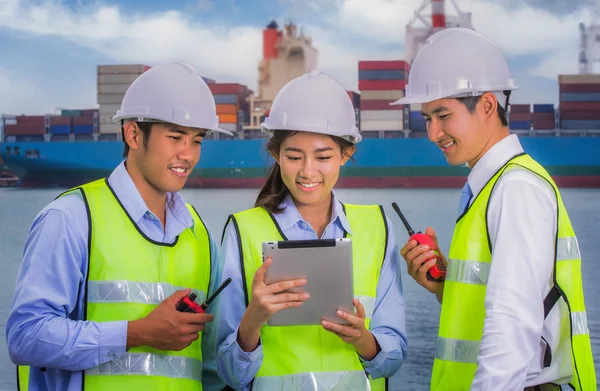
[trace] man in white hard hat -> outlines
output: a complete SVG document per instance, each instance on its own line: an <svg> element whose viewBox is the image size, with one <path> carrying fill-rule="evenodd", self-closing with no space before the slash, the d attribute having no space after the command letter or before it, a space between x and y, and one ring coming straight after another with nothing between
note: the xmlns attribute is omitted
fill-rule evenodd
<svg viewBox="0 0 600 391"><path fill-rule="evenodd" d="M580 269L581 260L576 238L558 189L546 170L524 152L516 135L510 135L505 118L510 92L517 88L502 53L491 41L474 31L461 28L449 28L432 35L412 65L405 97L393 104L421 103L429 139L437 144L451 165L467 164L471 170L462 192L461 203L448 258L445 282L433 281L427 278L427 272L436 262L431 249L410 240L401 250L410 275L420 284L436 295L442 306L431 384L431 390L552 390L568 384L575 390L596 390L596 380L586 317ZM426 233L436 238L434 229L428 228Z"/></svg>
<svg viewBox="0 0 600 391"><path fill-rule="evenodd" d="M229 133L218 128L214 98L205 82L194 68L184 63L174 62L155 66L137 78L126 92L121 107L114 119L122 124L126 158L108 177L67 191L41 211L35 219L26 244L7 327L7 341L11 360L18 365L19 390L82 390L123 390L203 390L216 390L224 387L216 373L214 337L209 340L203 332L213 319L211 314L178 312L176 304L193 290L201 303L218 279L218 254L210 233L193 207L185 203L179 193L200 157L202 140L207 133L213 131Z"/></svg>

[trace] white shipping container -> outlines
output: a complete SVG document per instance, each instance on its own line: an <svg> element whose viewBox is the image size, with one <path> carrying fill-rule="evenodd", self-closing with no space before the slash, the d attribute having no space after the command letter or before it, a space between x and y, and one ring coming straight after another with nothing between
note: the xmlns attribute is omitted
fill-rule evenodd
<svg viewBox="0 0 600 391"><path fill-rule="evenodd" d="M129 89L130 84L99 84L97 87L97 93L100 95L108 94L106 95L115 94L119 94L124 96L127 91L128 87Z"/></svg>
<svg viewBox="0 0 600 391"><path fill-rule="evenodd" d="M361 120L396 120L403 121L404 116L402 110L362 110L360 113Z"/></svg>
<svg viewBox="0 0 600 391"><path fill-rule="evenodd" d="M411 104L410 105L410 111L420 111L422 107L422 104L418 103L413 103Z"/></svg>
<svg viewBox="0 0 600 391"><path fill-rule="evenodd" d="M102 114L110 114L115 115L118 110L120 110L121 106L120 104L104 104L99 106L99 113Z"/></svg>
<svg viewBox="0 0 600 391"><path fill-rule="evenodd" d="M403 98L405 95L405 90L362 90L360 96L362 100L395 100Z"/></svg>
<svg viewBox="0 0 600 391"><path fill-rule="evenodd" d="M237 130L237 124L231 123L223 123L219 124L219 126L221 129L226 130L232 132L236 132Z"/></svg>
<svg viewBox="0 0 600 391"><path fill-rule="evenodd" d="M397 120L361 120L361 124L360 129L362 131L381 131L400 130L404 130L403 121Z"/></svg>
<svg viewBox="0 0 600 391"><path fill-rule="evenodd" d="M148 66L141 64L132 64L128 65L98 65L97 70L98 75L107 74L117 75L120 74L135 74L139 75L149 68Z"/></svg>
<svg viewBox="0 0 600 391"><path fill-rule="evenodd" d="M595 84L600 83L600 74L573 74L571 75L559 75L558 80L560 84Z"/></svg>
<svg viewBox="0 0 600 391"><path fill-rule="evenodd" d="M113 122L112 124L105 123L101 123L99 126L99 133L104 134L114 134L121 133L121 128L120 124L117 124Z"/></svg>
<svg viewBox="0 0 600 391"><path fill-rule="evenodd" d="M100 113L99 120L99 124L118 124L117 122L112 119L112 117L117 113L107 113L109 114Z"/></svg>
<svg viewBox="0 0 600 391"><path fill-rule="evenodd" d="M98 85L109 84L127 84L129 85L139 77L139 74L99 74L97 80Z"/></svg>
<svg viewBox="0 0 600 391"><path fill-rule="evenodd" d="M124 97L124 94L98 94L98 103L99 105L110 104L118 104L120 105Z"/></svg>

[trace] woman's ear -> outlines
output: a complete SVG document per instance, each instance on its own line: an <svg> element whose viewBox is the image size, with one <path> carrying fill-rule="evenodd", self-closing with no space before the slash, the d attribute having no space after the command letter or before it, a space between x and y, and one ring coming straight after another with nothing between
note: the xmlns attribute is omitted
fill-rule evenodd
<svg viewBox="0 0 600 391"><path fill-rule="evenodd" d="M343 166L353 155L356 149L354 145L352 145L344 150L342 154L342 160L341 165Z"/></svg>
<svg viewBox="0 0 600 391"><path fill-rule="evenodd" d="M270 151L269 152L270 154L277 163L280 164L280 158L278 153L277 155Z"/></svg>

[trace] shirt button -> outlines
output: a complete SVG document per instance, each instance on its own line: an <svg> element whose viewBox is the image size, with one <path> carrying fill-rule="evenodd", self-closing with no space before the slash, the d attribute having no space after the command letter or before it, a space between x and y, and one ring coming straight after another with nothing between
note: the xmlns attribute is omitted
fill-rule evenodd
<svg viewBox="0 0 600 391"><path fill-rule="evenodd" d="M110 352L106 355L111 359L113 359L117 358L117 354L114 352Z"/></svg>
<svg viewBox="0 0 600 391"><path fill-rule="evenodd" d="M308 229L308 225L306 223L302 222L301 224L302 228L307 229Z"/></svg>

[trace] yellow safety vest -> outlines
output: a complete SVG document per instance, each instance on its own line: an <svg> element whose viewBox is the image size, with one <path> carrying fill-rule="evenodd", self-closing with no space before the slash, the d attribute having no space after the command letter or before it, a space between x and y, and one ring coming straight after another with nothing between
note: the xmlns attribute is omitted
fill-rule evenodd
<svg viewBox="0 0 600 391"><path fill-rule="evenodd" d="M574 374L569 384L576 390L596 391L596 380L584 302L581 273L581 260L577 241L558 188L545 169L527 155L523 154L514 157L497 172L485 186L469 208L457 221L449 254L447 277L445 283L436 351L431 382L431 390L438 391L444 390L453 391L469 390L474 379L485 317L484 303L492 259L487 222L487 207L496 182L507 169L521 168L529 170L547 181L555 191L558 208L558 220L555 247L554 274L554 288L544 303L546 315L561 296L568 305L570 318L561 323L565 326L560 331L560 339L572 345L571 360ZM545 365L550 366L551 354L548 350Z"/></svg>
<svg viewBox="0 0 600 391"><path fill-rule="evenodd" d="M252 391L266 391L283 390L287 391L334 390L387 390L387 378L374 379L367 375L353 346L345 342L319 325L286 326L282 327L263 325L260 334L264 360L252 384ZM380 271L385 258L388 239L387 225L383 209L379 206L346 205L344 209L353 234L344 236L352 239L353 257L354 295L364 305L366 313L366 326L368 329L373 311ZM255 208L235 214L229 218L234 222L240 247L241 269L243 278L246 307L252 294L251 284L256 270L263 264L261 244L265 241L275 241L288 240L279 227L274 217L262 208Z"/></svg>
<svg viewBox="0 0 600 391"><path fill-rule="evenodd" d="M203 301L209 288L211 271L210 239L206 227L193 207L187 204L194 221L193 227L182 232L172 245L155 242L142 233L122 206L106 180L102 179L71 190L65 193L80 192L88 210L90 232L88 245L89 259L84 316L84 320L104 322L140 319L149 314L159 303L179 289L190 288L198 295L197 301ZM199 338L182 351L162 351L145 346L128 349L126 353L98 366L84 371L83 387L86 391L105 390L130 390L159 391L168 390L201 391L202 363L201 332ZM18 367L19 390L28 390L29 367Z"/></svg>

